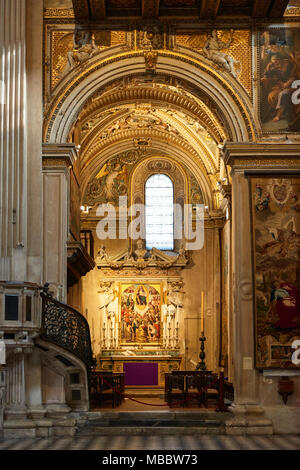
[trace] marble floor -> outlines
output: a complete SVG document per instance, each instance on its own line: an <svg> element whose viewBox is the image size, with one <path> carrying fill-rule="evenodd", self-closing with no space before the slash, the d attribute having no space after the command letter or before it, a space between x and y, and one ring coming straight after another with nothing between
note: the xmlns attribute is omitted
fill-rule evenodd
<svg viewBox="0 0 300 470"><path fill-rule="evenodd" d="M300 435L276 435L267 437L259 436L253 436L249 437L241 436L227 436L223 435L217 436L192 436L188 435L172 436L164 435L166 436L85 436L69 438L33 439L9 440L0 441L0 450L150 450L258 450L300 450Z"/></svg>

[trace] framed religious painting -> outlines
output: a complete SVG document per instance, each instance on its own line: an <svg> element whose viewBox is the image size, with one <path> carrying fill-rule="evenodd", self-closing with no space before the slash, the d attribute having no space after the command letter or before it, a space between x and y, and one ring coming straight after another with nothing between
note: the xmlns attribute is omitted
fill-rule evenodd
<svg viewBox="0 0 300 470"><path fill-rule="evenodd" d="M297 82L300 76L300 28L271 27L259 32L259 56L258 60L259 66L259 104L261 125L264 133L296 132L300 132L300 106L296 96L298 86Z"/></svg>
<svg viewBox="0 0 300 470"><path fill-rule="evenodd" d="M290 368L300 368L300 364L295 361L295 354L297 347L297 342L300 338L300 178L283 178L279 179L259 178L253 178L250 183L251 187L254 270L255 302L255 317L256 367L260 369L271 368L285 369Z"/></svg>
<svg viewBox="0 0 300 470"><path fill-rule="evenodd" d="M160 283L122 283L120 286L120 339L121 344L144 345L152 345L157 346L161 344L162 340L161 328L162 290Z"/></svg>

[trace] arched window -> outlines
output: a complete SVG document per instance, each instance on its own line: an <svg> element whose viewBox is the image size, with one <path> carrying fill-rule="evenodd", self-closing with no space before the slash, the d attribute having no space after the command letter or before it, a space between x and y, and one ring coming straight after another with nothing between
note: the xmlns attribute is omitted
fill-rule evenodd
<svg viewBox="0 0 300 470"><path fill-rule="evenodd" d="M170 178L163 174L155 174L146 180L145 193L146 242L146 248L149 250L154 247L161 250L174 250L174 218L173 211L174 191L173 184Z"/></svg>

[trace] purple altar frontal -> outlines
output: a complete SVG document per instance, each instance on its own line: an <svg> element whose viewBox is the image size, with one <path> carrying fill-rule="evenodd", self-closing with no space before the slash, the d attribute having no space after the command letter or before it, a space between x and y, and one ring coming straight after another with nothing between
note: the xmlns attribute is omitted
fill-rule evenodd
<svg viewBox="0 0 300 470"><path fill-rule="evenodd" d="M158 363L147 363L139 362L135 363L131 362L129 363L124 363L123 368L125 375L125 385L130 386L153 386L158 385Z"/></svg>

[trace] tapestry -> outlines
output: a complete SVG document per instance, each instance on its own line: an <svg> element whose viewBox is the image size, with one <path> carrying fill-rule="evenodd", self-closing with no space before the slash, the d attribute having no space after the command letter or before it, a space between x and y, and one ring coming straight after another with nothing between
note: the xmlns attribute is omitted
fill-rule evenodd
<svg viewBox="0 0 300 470"><path fill-rule="evenodd" d="M228 220L223 229L222 234L221 254L222 264L222 298L221 307L220 330L220 366L225 368L225 374L228 367L228 337L229 307L230 285L229 271L230 253L230 223Z"/></svg>
<svg viewBox="0 0 300 470"><path fill-rule="evenodd" d="M161 336L161 284L123 284L121 287L121 343L143 344L159 344Z"/></svg>
<svg viewBox="0 0 300 470"><path fill-rule="evenodd" d="M300 104L296 102L292 99L296 91L295 85L295 81L300 79L300 29L292 28L287 29L283 28L272 28L259 34L260 68L260 115L263 131L268 132L283 132L285 131L296 132L300 131Z"/></svg>
<svg viewBox="0 0 300 470"><path fill-rule="evenodd" d="M252 204L252 214L255 278L255 318L256 340L256 368L295 368L298 366L292 362L292 355L296 351L290 347L296 339L300 339L300 179L256 179L251 180Z"/></svg>

